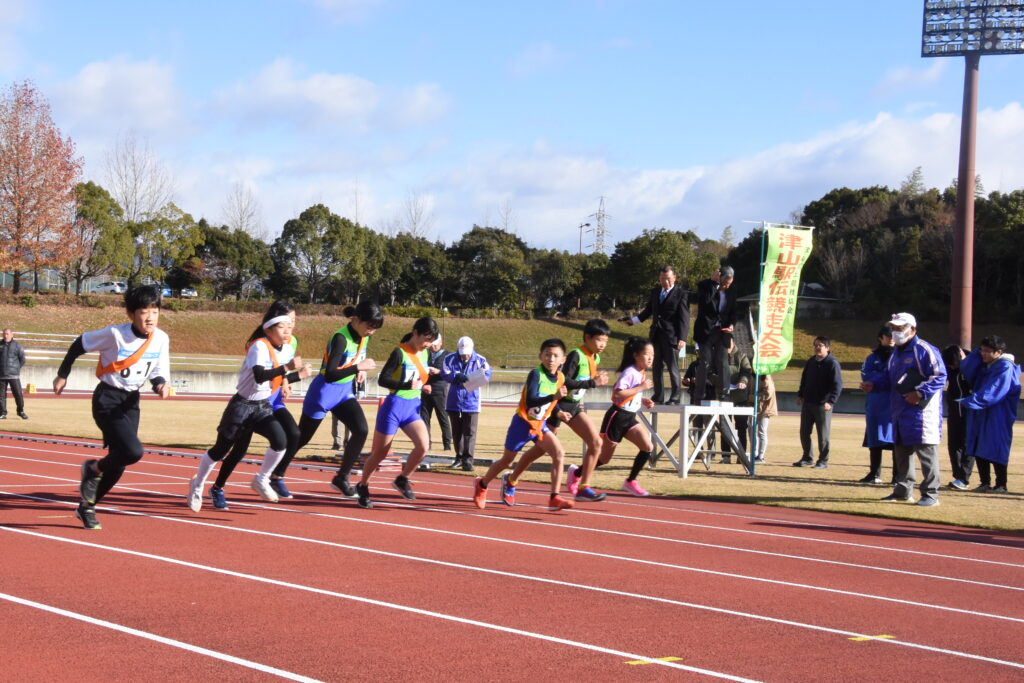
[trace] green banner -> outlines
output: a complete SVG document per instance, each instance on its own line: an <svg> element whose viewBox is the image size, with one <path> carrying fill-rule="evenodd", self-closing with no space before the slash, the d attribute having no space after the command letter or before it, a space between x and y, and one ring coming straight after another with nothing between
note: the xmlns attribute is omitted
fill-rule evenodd
<svg viewBox="0 0 1024 683"><path fill-rule="evenodd" d="M793 354L793 328L799 288L800 272L812 250L812 229L774 226L768 226L766 230L767 249L759 299L758 336L755 352L754 372L759 375L775 373L785 369Z"/></svg>

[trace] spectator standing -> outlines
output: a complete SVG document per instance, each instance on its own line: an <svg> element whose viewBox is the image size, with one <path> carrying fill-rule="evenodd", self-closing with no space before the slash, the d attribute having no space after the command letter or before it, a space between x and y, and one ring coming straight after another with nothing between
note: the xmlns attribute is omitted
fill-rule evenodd
<svg viewBox="0 0 1024 683"><path fill-rule="evenodd" d="M764 463L765 459L768 437L768 426L771 418L778 415L777 402L774 383L770 375L763 375L759 377L757 423L757 436L755 462Z"/></svg>
<svg viewBox="0 0 1024 683"><path fill-rule="evenodd" d="M937 348L917 336L916 318L911 313L896 313L889 322L895 346L889 362L890 400L894 431L894 458L895 480L893 492L881 500L885 502L913 502L913 490L915 482L914 456L920 461L922 471L921 498L916 504L923 506L939 505L938 492L940 481L937 447L941 440L941 400L933 400L943 389L947 376L946 369Z"/></svg>
<svg viewBox="0 0 1024 683"><path fill-rule="evenodd" d="M27 420L28 416L24 409L24 400L20 377L21 369L25 363L24 349L20 343L14 340L13 330L6 328L2 332L2 340L0 340L0 419L7 419L7 388L10 387L11 393L14 398L18 416Z"/></svg>
<svg viewBox="0 0 1024 683"><path fill-rule="evenodd" d="M949 487L958 490L966 490L975 464L974 456L966 454L966 437L968 409L963 405L962 400L971 394L971 388L960 369L961 362L968 354L960 345L952 344L943 349L942 358L947 370L948 381L944 393L944 406L947 423L947 449L954 479L949 483Z"/></svg>
<svg viewBox="0 0 1024 683"><path fill-rule="evenodd" d="M696 375L695 375L696 387L703 387L710 373L716 376L714 399L728 400L728 350L722 335L732 332L735 318L735 291L732 287L734 276L733 268L723 265L719 270L715 271L710 278L702 281L698 285L697 298L697 317L694 324L694 340L698 346ZM691 402L699 404L700 399L691 393Z"/></svg>
<svg viewBox="0 0 1024 683"><path fill-rule="evenodd" d="M858 482L877 484L881 483L882 450L893 450L893 431L890 401L890 389L887 370L889 358L892 352L893 342L891 328L884 326L878 331L876 348L867 357L862 365L860 389L866 393L865 415L866 425L863 446L869 449L869 473Z"/></svg>
<svg viewBox="0 0 1024 683"><path fill-rule="evenodd" d="M998 335L992 335L983 339L979 348L971 352L961 363L961 371L973 388L973 393L960 401L968 409L966 446L965 451L976 458L981 485L975 490L982 492L1007 493L1007 469L1012 437L1012 430L1021 393L1020 368L1011 354L1005 353L1006 344ZM995 487L991 486L991 469L995 469Z"/></svg>
<svg viewBox="0 0 1024 683"><path fill-rule="evenodd" d="M437 416L442 435L443 447L444 451L450 451L452 443L452 433L450 421L446 411L446 402L449 383L443 379L440 374L431 374L426 382L431 388L430 392L422 394L420 414L427 428L429 439L431 424L431 412L434 412ZM443 361L447 354L443 349L443 338L439 336L428 349L428 366L436 369L440 372L443 368Z"/></svg>
<svg viewBox="0 0 1024 683"><path fill-rule="evenodd" d="M830 447L830 432L832 412L842 390L842 380L840 364L830 352L830 340L823 336L817 336L813 342L814 355L807 361L803 370L797 395L797 403L801 406L800 433L802 457L792 465L797 467L812 466L816 469L824 469L828 467ZM812 428L817 431L818 457L816 464L812 457L811 434Z"/></svg>
<svg viewBox="0 0 1024 683"><path fill-rule="evenodd" d="M450 384L446 406L452 427L455 458L450 467L454 468L458 467L465 471L472 471L474 466L474 454L480 407L480 388L469 389L465 386L470 376L478 372L483 372L486 380L490 381L492 374L491 367L486 358L475 352L473 339L464 335L457 341L457 353L450 353L443 360L441 376Z"/></svg>
<svg viewBox="0 0 1024 683"><path fill-rule="evenodd" d="M664 265L659 274L659 286L651 290L647 305L640 313L625 321L630 325L638 324L651 317L650 340L654 349L653 374L654 390L652 400L656 403L679 404L681 399L681 387L678 357L685 347L689 332L690 319L688 293L676 283L676 274L672 266ZM665 400L663 371L667 367L669 375L671 392L669 399Z"/></svg>
<svg viewBox="0 0 1024 683"><path fill-rule="evenodd" d="M729 399L736 407L749 407L753 405L753 372L749 357L737 346L732 334L725 334L723 340L727 346L728 354L729 382L726 388L729 390ZM734 415L733 420L737 431L740 448L746 453L748 448L748 438L750 426L750 418L746 415ZM722 459L723 463L728 464L732 460L727 453Z"/></svg>

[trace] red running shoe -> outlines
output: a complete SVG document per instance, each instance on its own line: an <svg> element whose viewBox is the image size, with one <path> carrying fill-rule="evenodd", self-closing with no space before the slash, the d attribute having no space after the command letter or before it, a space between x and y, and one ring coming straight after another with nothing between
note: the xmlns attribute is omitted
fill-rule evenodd
<svg viewBox="0 0 1024 683"><path fill-rule="evenodd" d="M574 507L574 502L563 498L556 494L552 494L549 500L549 511L557 511L565 509L569 509Z"/></svg>
<svg viewBox="0 0 1024 683"><path fill-rule="evenodd" d="M474 490L473 501L477 508L482 510L485 509L487 500L487 489L482 486L482 477L474 479Z"/></svg>

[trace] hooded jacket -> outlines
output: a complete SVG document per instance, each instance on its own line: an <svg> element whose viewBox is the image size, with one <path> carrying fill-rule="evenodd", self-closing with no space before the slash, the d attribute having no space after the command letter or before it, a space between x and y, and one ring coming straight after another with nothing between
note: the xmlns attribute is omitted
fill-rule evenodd
<svg viewBox="0 0 1024 683"><path fill-rule="evenodd" d="M988 365L981 360L980 350L976 349L961 361L961 372L974 388L974 393L962 400L961 405L968 409L967 420L966 454L1004 465L1008 463L1012 437L1012 430L1021 393L1020 366L1016 365L1014 356L1005 353Z"/></svg>
<svg viewBox="0 0 1024 683"><path fill-rule="evenodd" d="M890 384L890 402L894 432L894 443L907 446L936 445L941 442L942 406L941 393L946 382L947 372L938 349L916 335L904 345L894 348L889 360L888 373ZM911 376L919 379L913 387L923 398L916 406L907 402L900 388L905 388Z"/></svg>

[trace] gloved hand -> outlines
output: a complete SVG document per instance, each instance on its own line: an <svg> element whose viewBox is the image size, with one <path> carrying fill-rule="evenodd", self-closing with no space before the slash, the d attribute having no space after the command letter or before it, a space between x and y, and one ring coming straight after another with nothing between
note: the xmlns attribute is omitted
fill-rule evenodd
<svg viewBox="0 0 1024 683"><path fill-rule="evenodd" d="M468 376L462 373L457 373L455 376L455 382L462 384L464 384L469 380Z"/></svg>

